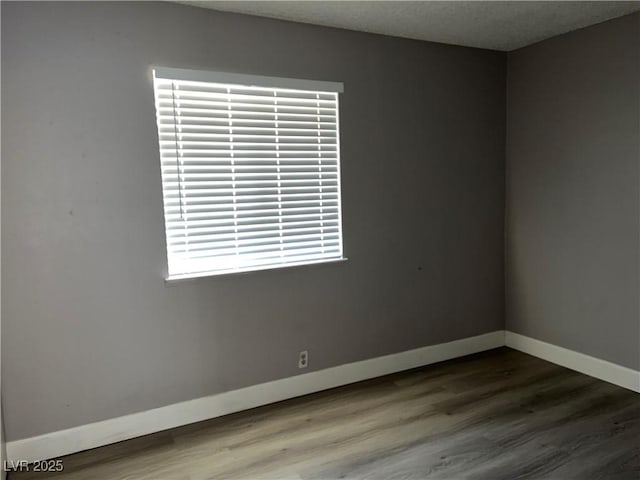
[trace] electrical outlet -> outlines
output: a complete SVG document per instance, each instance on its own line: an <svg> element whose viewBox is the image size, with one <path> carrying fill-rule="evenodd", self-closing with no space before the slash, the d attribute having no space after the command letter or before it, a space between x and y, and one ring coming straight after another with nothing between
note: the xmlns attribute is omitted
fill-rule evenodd
<svg viewBox="0 0 640 480"><path fill-rule="evenodd" d="M303 369L303 368L307 368L308 364L308 353L305 349L305 351L300 351L299 356L298 368Z"/></svg>

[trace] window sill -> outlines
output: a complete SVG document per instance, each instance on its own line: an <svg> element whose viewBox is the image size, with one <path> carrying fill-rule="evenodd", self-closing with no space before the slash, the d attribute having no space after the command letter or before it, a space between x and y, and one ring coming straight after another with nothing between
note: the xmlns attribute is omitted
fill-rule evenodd
<svg viewBox="0 0 640 480"><path fill-rule="evenodd" d="M343 257L342 258L322 260L317 261L296 263L274 266L270 266L266 268L254 267L215 272L203 272L175 275L171 275L165 278L165 285L170 286L195 281L199 279L211 278L234 277L254 273L275 271L276 270L283 270L296 269L302 267L309 267L346 262L349 258Z"/></svg>

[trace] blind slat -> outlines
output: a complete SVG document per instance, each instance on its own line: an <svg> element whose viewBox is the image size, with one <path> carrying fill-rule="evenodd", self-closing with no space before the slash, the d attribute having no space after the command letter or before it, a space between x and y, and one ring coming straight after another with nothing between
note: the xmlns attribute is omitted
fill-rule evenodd
<svg viewBox="0 0 640 480"><path fill-rule="evenodd" d="M188 209L186 212L175 209L174 214L165 210L165 218L167 222L183 222L185 218L189 222L202 222L208 219L215 221L220 221L224 219L228 219L232 221L237 218L239 222L244 221L251 217L260 217L265 220L280 216L286 216L287 219L303 216L320 214L325 219L337 212L338 205L334 203L333 205L294 207L281 208L277 207L246 209L243 210L235 209L233 204L229 204L227 209L193 211Z"/></svg>
<svg viewBox="0 0 640 480"><path fill-rule="evenodd" d="M280 222L273 222L269 223L248 225L240 225L236 226L232 224L217 226L193 226L188 229L189 234L197 235L210 233L251 232L280 227ZM314 228L320 229L321 225L332 226L338 226L338 219L328 219L321 222L318 220L290 222L283 224L283 228L315 227ZM167 225L167 235L172 237L181 236L188 238L184 235L185 229L183 226Z"/></svg>
<svg viewBox="0 0 640 480"><path fill-rule="evenodd" d="M272 245L256 247L218 249L217 251L205 250L184 252L190 259L205 258L211 258L232 256L236 256L239 254L243 257L242 261L253 258L272 258L278 256L283 257L291 253L304 254L317 254L322 248L322 242L300 242L300 244L294 244L287 246ZM338 240L326 241L325 250L334 251L339 245Z"/></svg>
<svg viewBox="0 0 640 480"><path fill-rule="evenodd" d="M282 231L276 223L276 227L266 227L260 230L250 230L235 232L237 231L222 232L220 229L213 233L203 232L205 233L192 233L187 239L182 234L169 236L167 242L171 245L182 243L189 243L192 241L196 243L217 239L221 240L236 239L240 240L267 236L271 236L274 232L283 233L283 235L294 235L304 233L310 233L317 235L318 226L307 226L291 227L283 229ZM331 234L338 231L338 224L327 222L322 227L322 231L327 234Z"/></svg>
<svg viewBox="0 0 640 480"><path fill-rule="evenodd" d="M329 186L325 184L321 187L315 186L291 186L273 187L269 189L248 187L244 188L235 188L231 187L223 188L195 188L181 191L177 188L173 189L165 189L165 198L171 198L175 195L185 198L193 197L197 198L208 195L215 194L226 194L231 193L236 195L241 198L264 194L284 194L289 192L294 193L300 193L304 192L306 194L319 193L320 189L324 192L337 192L337 185Z"/></svg>
<svg viewBox="0 0 640 480"><path fill-rule="evenodd" d="M252 251L252 249L279 249L285 246L307 246L320 244L328 246L333 245L339 240L338 232L326 233L319 239L317 234L306 235L302 235L294 237L285 237L282 241L275 231L276 235L271 237L256 238L240 240L217 240L208 242L173 244L169 247L171 251L175 253L192 252L198 252L202 253L209 252L215 253L225 249L230 253L236 253L232 250L237 248L246 251Z"/></svg>
<svg viewBox="0 0 640 480"><path fill-rule="evenodd" d="M333 201L337 200L337 193L334 192L310 194L305 193L299 194L288 194L284 196L276 194L266 195L253 195L233 196L225 195L200 197L188 199L188 208L208 208L210 204L212 209L218 204L236 203L238 205L249 206L267 203L271 203L275 200L279 200L282 196L282 203L289 204L315 203L319 201ZM169 197L165 199L165 209L178 208L184 201L177 197Z"/></svg>
<svg viewBox="0 0 640 480"><path fill-rule="evenodd" d="M169 242L169 248L186 245L198 245L210 242L228 242L230 244L264 240L269 242L273 237L277 237L283 232L278 229L271 229L258 232L248 232L240 234L220 234L208 235L190 236L187 242L184 238L172 237ZM291 238L295 237L302 238L317 238L317 233L315 228L302 228L298 229L290 229L284 231L284 238ZM338 227L324 227L322 230L322 235L327 238L334 236L339 236Z"/></svg>
<svg viewBox="0 0 640 480"><path fill-rule="evenodd" d="M263 223L272 222L278 222L284 224L300 221L315 222L319 224L323 221L333 220L337 220L337 211L332 211L323 215L319 212L306 214L289 213L275 214L267 214L252 216L241 216L219 219L210 218L206 219L201 219L197 218L191 219L189 215L185 215L186 220L179 222L178 228L185 228L183 224L189 224L186 228L193 227L218 226L229 225L239 229L245 226L251 227ZM176 219L166 216L164 216L169 229L177 223Z"/></svg>

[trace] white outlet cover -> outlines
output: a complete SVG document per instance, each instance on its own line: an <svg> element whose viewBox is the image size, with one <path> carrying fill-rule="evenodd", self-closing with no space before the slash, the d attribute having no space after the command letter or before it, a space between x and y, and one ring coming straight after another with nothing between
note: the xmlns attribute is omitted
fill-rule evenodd
<svg viewBox="0 0 640 480"><path fill-rule="evenodd" d="M308 365L308 352L306 351L301 351L299 355L299 359L298 366L300 368L306 368Z"/></svg>

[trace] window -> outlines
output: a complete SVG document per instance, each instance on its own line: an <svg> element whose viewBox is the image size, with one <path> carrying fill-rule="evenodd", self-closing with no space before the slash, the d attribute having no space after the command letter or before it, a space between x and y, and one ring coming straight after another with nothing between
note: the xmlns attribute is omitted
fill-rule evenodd
<svg viewBox="0 0 640 480"><path fill-rule="evenodd" d="M265 269L338 260L342 259L338 95L343 84L157 67L154 71L154 86L161 162L169 279Z"/></svg>

